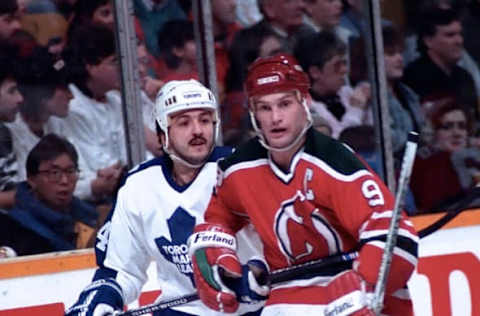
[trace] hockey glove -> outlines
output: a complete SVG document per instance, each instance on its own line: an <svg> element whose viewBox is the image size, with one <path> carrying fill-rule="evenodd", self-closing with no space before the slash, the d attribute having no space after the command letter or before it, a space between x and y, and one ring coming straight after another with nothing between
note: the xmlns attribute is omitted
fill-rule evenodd
<svg viewBox="0 0 480 316"><path fill-rule="evenodd" d="M257 259L253 259L248 261L246 265L242 265L242 276L239 278L224 277L224 281L227 286L235 292L237 299L240 303L255 304L264 301L268 298L269 290L270 290L268 282L268 269L266 264L263 260Z"/></svg>
<svg viewBox="0 0 480 316"><path fill-rule="evenodd" d="M242 268L236 254L236 239L234 233L222 226L205 223L196 226L192 235L188 240L189 250L189 255L192 261L195 282L197 287L198 294L203 303L211 309L225 313L234 313L238 308L239 304L233 291L227 287L222 279L227 277L236 278L240 278L242 274Z"/></svg>
<svg viewBox="0 0 480 316"><path fill-rule="evenodd" d="M78 300L74 305L65 312L65 316L102 316L113 315L115 310L122 310L123 306L123 297L121 288L114 279L102 279L94 282L87 287L82 291Z"/></svg>
<svg viewBox="0 0 480 316"><path fill-rule="evenodd" d="M334 277L327 286L330 302L325 309L325 315L345 316L349 315L356 316L376 316L372 308L373 292L373 286L367 284L355 270L347 270Z"/></svg>

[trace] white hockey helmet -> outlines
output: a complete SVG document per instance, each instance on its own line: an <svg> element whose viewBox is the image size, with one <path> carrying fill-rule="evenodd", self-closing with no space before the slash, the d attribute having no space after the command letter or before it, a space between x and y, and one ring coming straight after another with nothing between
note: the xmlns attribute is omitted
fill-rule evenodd
<svg viewBox="0 0 480 316"><path fill-rule="evenodd" d="M155 120L158 124L161 130L165 133L166 141L163 147L166 151L169 143L168 128L170 124L170 118L172 115L181 111L196 109L208 109L214 111L215 125L215 134L214 144L218 137L220 123L217 102L212 92L198 81L193 79L188 80L172 80L163 85L156 97L154 110L153 112Z"/></svg>

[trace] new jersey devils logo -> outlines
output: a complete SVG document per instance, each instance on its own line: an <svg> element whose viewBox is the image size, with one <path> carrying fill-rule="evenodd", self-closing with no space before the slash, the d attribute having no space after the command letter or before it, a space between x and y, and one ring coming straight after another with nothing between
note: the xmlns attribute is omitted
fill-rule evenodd
<svg viewBox="0 0 480 316"><path fill-rule="evenodd" d="M331 226L321 213L307 198L299 189L292 198L284 201L276 214L274 230L277 236L279 246L283 253L290 263L297 263L332 254L341 251L342 247L340 239L337 233Z"/></svg>

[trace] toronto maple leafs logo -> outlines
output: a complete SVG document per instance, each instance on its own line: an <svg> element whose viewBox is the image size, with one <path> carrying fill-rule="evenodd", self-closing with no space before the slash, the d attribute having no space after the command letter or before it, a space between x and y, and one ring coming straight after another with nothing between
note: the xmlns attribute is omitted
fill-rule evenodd
<svg viewBox="0 0 480 316"><path fill-rule="evenodd" d="M189 277L194 286L193 273L191 261L188 255L187 239L192 234L195 223L195 218L182 208L178 207L173 214L167 221L167 223L170 234L172 240L169 240L163 236L155 239L156 244L164 258L176 266L179 272Z"/></svg>

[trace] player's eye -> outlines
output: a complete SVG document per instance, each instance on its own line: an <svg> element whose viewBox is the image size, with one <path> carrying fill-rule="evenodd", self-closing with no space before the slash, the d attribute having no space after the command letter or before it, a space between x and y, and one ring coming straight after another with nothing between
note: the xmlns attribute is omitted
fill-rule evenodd
<svg viewBox="0 0 480 316"><path fill-rule="evenodd" d="M257 104L256 108L257 108L258 111L268 111L272 108L267 104L264 104L260 103L262 104Z"/></svg>
<svg viewBox="0 0 480 316"><path fill-rule="evenodd" d="M210 124L212 121L213 120L209 117L204 117L206 118L201 118L200 122L203 124Z"/></svg>
<svg viewBox="0 0 480 316"><path fill-rule="evenodd" d="M285 108L291 105L292 103L292 101L288 99L286 100L284 100L279 103L279 107L284 108Z"/></svg>

